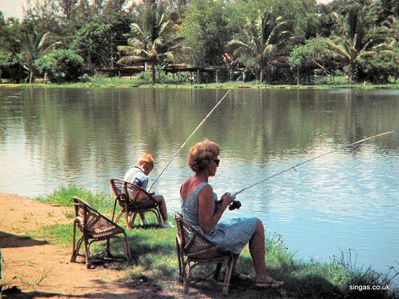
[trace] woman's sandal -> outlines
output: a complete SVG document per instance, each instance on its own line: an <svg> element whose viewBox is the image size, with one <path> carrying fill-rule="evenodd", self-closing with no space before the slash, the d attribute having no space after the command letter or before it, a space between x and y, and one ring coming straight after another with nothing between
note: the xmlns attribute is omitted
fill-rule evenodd
<svg viewBox="0 0 399 299"><path fill-rule="evenodd" d="M255 285L258 288L280 288L284 283L284 281L270 280L272 281L264 282L256 282Z"/></svg>

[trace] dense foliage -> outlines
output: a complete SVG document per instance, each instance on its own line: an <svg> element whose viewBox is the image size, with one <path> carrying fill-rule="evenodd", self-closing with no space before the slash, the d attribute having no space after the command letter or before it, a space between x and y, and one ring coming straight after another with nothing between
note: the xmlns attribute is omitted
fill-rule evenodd
<svg viewBox="0 0 399 299"><path fill-rule="evenodd" d="M47 75L49 79L53 82L70 82L77 81L79 77L83 75L83 58L72 51L68 49L56 49L40 57L34 61L35 67L39 70L42 75Z"/></svg>
<svg viewBox="0 0 399 299"><path fill-rule="evenodd" d="M336 0L323 5L314 0L147 0L143 1L111 0L94 1L48 0L29 1L23 20L7 18L0 12L0 81L3 77L11 82L32 82L46 73L52 81L61 82L77 78L72 67L66 67L65 60L54 58L54 49L65 49L71 58L76 54L82 57L84 72L90 75L100 73L115 74L139 69L152 70L152 82L157 81L156 72L169 71L177 66L190 70L197 76L195 81L232 80L257 80L268 83L313 83L316 77L324 77L344 74L349 82L359 82L386 83L394 81L398 76L399 50L399 6L397 1L385 0ZM75 57L69 63L81 61ZM46 62L46 57L53 59Z"/></svg>

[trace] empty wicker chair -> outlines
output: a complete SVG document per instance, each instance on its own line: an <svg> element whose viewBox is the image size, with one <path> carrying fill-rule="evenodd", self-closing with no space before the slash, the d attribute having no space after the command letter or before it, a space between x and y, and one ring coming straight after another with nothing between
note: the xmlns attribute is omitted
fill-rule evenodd
<svg viewBox="0 0 399 299"><path fill-rule="evenodd" d="M189 284L201 280L205 280L213 274L213 278L216 279L219 275L221 268L224 267L223 291L223 295L228 295L231 278L235 260L239 256L226 251L220 247L216 246L207 240L185 221L180 213L176 212L175 215L177 231L176 240L177 251L179 266L179 277L183 280L184 288L184 293L187 294L189 290ZM215 271L206 275L194 277L192 273L193 268L202 264L217 264Z"/></svg>
<svg viewBox="0 0 399 299"><path fill-rule="evenodd" d="M115 222L118 222L122 215L125 214L125 219L127 227L133 228L135 219L138 213L145 213L150 212L154 213L157 219L158 224L162 225L162 221L160 212L158 208L158 205L154 198L147 192L141 188L133 184L117 178L111 178L110 183L115 197L113 213L112 219L114 219L116 207L117 202L122 209L118 214L116 218Z"/></svg>
<svg viewBox="0 0 399 299"><path fill-rule="evenodd" d="M131 261L130 251L125 230L114 222L82 200L77 197L73 197L73 201L75 213L74 225L73 226L73 245L71 262L76 262L77 256L85 256L86 265L89 269L91 266L92 259L90 255L90 246L92 242L105 240L107 241L106 252L106 257L111 257L109 240L112 238L116 238L120 239L125 251L126 257L129 262ZM76 241L76 228L78 228L82 234L80 239ZM82 244L84 242L85 250L85 254L80 254L79 251ZM121 235L122 239L118 237Z"/></svg>

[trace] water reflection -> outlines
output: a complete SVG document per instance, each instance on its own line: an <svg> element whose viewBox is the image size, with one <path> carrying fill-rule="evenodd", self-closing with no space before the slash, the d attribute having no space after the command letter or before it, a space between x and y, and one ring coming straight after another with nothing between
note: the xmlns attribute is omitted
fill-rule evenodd
<svg viewBox="0 0 399 299"><path fill-rule="evenodd" d="M219 142L223 149L218 176L211 180L219 194L229 191L235 191L306 160L330 151L334 152L246 191L240 197L244 206L226 217L256 215L267 223L269 231L280 233L290 249L297 250L299 256L325 259L341 250L357 249L359 264L372 262L379 270L388 265L394 265L399 258L391 249L399 247L397 232L399 224L399 185L396 180L399 170L399 137L393 134L382 137L352 149L345 146L359 139L398 127L399 100L397 90L358 91L348 90L234 90L230 94L172 163L154 188L165 194L171 211L179 208L179 188L182 181L192 173L185 164L188 147L205 137ZM226 90L129 89L0 89L0 161L2 172L0 179L0 191L35 196L50 192L62 185L77 184L98 191L111 192L108 181L111 176L121 177L144 151L152 152L156 160L156 167L151 175L154 179L193 130L224 94Z"/></svg>

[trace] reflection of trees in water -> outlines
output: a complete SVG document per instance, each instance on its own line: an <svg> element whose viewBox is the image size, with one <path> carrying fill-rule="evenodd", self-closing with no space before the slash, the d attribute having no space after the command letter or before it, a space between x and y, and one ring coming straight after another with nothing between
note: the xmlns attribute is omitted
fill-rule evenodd
<svg viewBox="0 0 399 299"><path fill-rule="evenodd" d="M162 167L224 94L226 90L125 89L32 89L23 91L21 99L7 104L0 111L0 125L3 143L6 135L12 138L23 138L32 157L47 159L46 163L53 168L69 172L99 171L108 173L124 171L127 166L133 163L143 151L152 152ZM264 163L272 156L283 157L287 152L303 154L322 145L330 146L345 145L368 136L396 128L399 105L394 95L377 96L376 92L360 91L284 90L273 89L269 90L233 90L181 152L181 157L185 157L190 146L204 137L217 141L231 157ZM390 135L374 141L381 149L396 149L399 142L397 136ZM12 136L19 126L23 127L23 136Z"/></svg>
<svg viewBox="0 0 399 299"><path fill-rule="evenodd" d="M224 126L217 139L230 148L234 148L238 157L263 162L267 162L269 156L283 156L288 152L305 153L322 145L333 147L337 145L344 146L362 138L398 127L397 116L399 106L393 96L381 102L374 96L362 91L356 92L350 90L340 93L316 90L275 90L243 91L239 90L234 93L229 110L220 113L224 119L214 126L217 127L227 123L231 126ZM393 135L381 138L374 141L382 147L389 147L398 148L398 138Z"/></svg>

